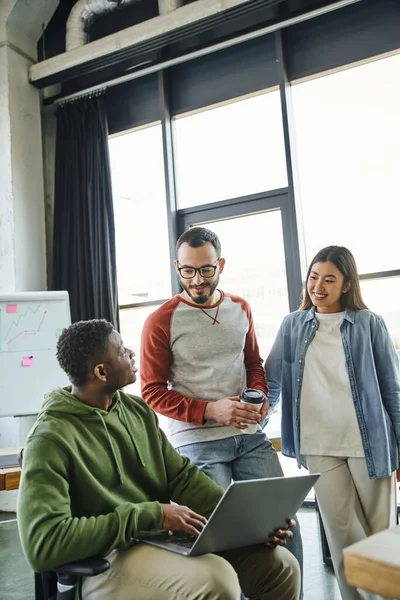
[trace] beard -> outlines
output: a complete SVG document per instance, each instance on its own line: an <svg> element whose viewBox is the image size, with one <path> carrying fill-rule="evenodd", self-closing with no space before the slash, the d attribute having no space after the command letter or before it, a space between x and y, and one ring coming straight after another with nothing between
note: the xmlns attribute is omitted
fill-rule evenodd
<svg viewBox="0 0 400 600"><path fill-rule="evenodd" d="M205 283L200 286L205 291L201 295L192 293L192 289L199 286L185 284L181 277L180 282L181 286L193 301L194 303L199 304L203 304L207 302L217 288L219 281L219 275L214 282L210 283Z"/></svg>

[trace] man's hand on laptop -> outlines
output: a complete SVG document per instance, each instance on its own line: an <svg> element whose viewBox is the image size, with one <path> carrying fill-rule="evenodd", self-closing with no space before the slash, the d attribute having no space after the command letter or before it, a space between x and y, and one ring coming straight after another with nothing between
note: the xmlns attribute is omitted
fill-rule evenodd
<svg viewBox="0 0 400 600"><path fill-rule="evenodd" d="M256 406L241 402L239 396L234 396L232 397L227 397L214 402L208 402L205 410L204 417L206 420L211 419L225 425L230 425L241 430L246 429L247 425L256 424L261 423L262 417Z"/></svg>
<svg viewBox="0 0 400 600"><path fill-rule="evenodd" d="M176 531L182 531L194 536L197 537L205 526L207 522L206 518L196 513L189 508L185 506L173 504L161 504L164 516L163 525L164 530L175 532Z"/></svg>
<svg viewBox="0 0 400 600"><path fill-rule="evenodd" d="M264 544L273 548L277 546L282 546L286 545L288 539L293 538L293 533L291 529L296 526L296 522L291 518L288 522L288 529L279 529L274 531L270 536L269 540Z"/></svg>

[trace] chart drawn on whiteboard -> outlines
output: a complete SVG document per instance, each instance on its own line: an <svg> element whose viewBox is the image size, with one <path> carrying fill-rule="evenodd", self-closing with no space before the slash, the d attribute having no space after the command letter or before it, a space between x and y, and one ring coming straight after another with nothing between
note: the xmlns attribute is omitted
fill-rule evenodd
<svg viewBox="0 0 400 600"><path fill-rule="evenodd" d="M24 306L20 314L18 314L18 305L14 304L15 309L10 313L0 307L0 352L30 352L47 351L52 350L48 343L48 335L49 329L53 328L54 332L54 339L56 342L56 331L59 331L55 323L52 328L51 319L51 315L46 307L42 304Z"/></svg>
<svg viewBox="0 0 400 600"><path fill-rule="evenodd" d="M45 396L52 388L69 385L68 378L59 365L57 359L57 342L64 328L71 324L68 293L64 291L43 291L39 292L16 292L0 294L0 417L38 414Z"/></svg>

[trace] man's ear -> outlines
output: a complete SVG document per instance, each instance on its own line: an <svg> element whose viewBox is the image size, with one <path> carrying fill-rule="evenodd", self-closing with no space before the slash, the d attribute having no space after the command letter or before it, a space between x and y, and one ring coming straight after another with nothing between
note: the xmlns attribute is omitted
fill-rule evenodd
<svg viewBox="0 0 400 600"><path fill-rule="evenodd" d="M225 263L225 259L223 258L222 257L219 261L219 272L222 273L224 269Z"/></svg>
<svg viewBox="0 0 400 600"><path fill-rule="evenodd" d="M173 263L177 274L179 275L178 266L178 261L176 260L174 260Z"/></svg>
<svg viewBox="0 0 400 600"><path fill-rule="evenodd" d="M95 377L103 382L106 382L107 378L106 370L104 364L99 364L94 367L94 373Z"/></svg>

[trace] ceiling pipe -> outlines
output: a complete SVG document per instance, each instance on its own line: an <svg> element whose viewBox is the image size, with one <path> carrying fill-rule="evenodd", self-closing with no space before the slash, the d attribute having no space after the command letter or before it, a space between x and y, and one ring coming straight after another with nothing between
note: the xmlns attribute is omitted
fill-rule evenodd
<svg viewBox="0 0 400 600"><path fill-rule="evenodd" d="M182 6L183 2L183 0L158 0L159 14L162 15L177 9Z"/></svg>
<svg viewBox="0 0 400 600"><path fill-rule="evenodd" d="M95 18L138 1L139 0L78 0L71 10L66 25L66 52L85 45L88 41L88 30ZM160 15L168 13L182 6L183 0L158 0L159 11Z"/></svg>
<svg viewBox="0 0 400 600"><path fill-rule="evenodd" d="M57 55L32 65L29 70L29 80L35 87L42 87L41 83L37 84L44 78L52 78L52 83L58 83L57 76L63 72L92 61L103 58L107 61L111 54L120 51L130 52L136 45L140 45L160 36L172 36L173 32L196 24L205 19L212 18L231 9L239 8L250 0L197 0L187 4L183 2L181 7L161 15L142 21L138 24L126 27L106 36ZM254 0L260 3L272 4L279 0ZM141 0L142 4L151 0Z"/></svg>
<svg viewBox="0 0 400 600"><path fill-rule="evenodd" d="M240 35L232 39L219 42L208 47L190 52L185 55L164 61L139 70L85 89L74 93L55 98L51 97L47 98L47 102L57 104L76 99L91 93L121 84L171 67L213 53L274 32L337 10L342 8L363 1L361 0L338 0L337 2L308 12L265 27L255 31Z"/></svg>
<svg viewBox="0 0 400 600"><path fill-rule="evenodd" d="M88 41L88 30L93 21L99 16L115 10L139 0L78 0L71 11L66 24L66 50L67 52L81 46L85 45Z"/></svg>

